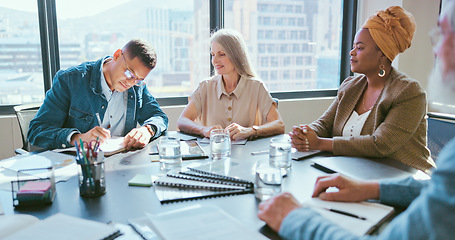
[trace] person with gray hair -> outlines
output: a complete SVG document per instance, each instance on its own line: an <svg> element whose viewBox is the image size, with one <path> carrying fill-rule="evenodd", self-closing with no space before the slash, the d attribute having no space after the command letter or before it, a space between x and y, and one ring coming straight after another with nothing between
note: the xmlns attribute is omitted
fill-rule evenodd
<svg viewBox="0 0 455 240"><path fill-rule="evenodd" d="M284 239L424 239L454 239L455 217L455 139L452 139L444 148L439 155L438 166L429 180L416 180L412 177L404 179L392 179L373 182L357 181L338 174L319 177L316 181L313 197L331 201L361 201L371 199L379 199L382 204L408 208L399 215L377 236L356 236L328 221L311 209L303 207L291 194L286 193L273 197L259 205L258 217L264 221ZM429 81L430 89L429 93L430 101L438 102L445 113L455 114L453 97L455 93L455 61L453 57L455 53L455 4L453 0L443 2L443 10L440 16L438 28L431 33L434 47L433 49L437 59L432 76ZM325 191L331 187L337 187L339 192Z"/></svg>
<svg viewBox="0 0 455 240"><path fill-rule="evenodd" d="M284 125L277 108L277 103L273 100L264 83L258 78L249 58L246 44L241 35L236 30L222 29L213 34L211 38L211 47L212 63L217 75L200 82L198 87L191 96L188 104L177 121L177 127L184 132L210 137L210 132L214 129L220 129L225 128L229 130L231 139L236 140L259 136L268 136L284 133Z"/></svg>

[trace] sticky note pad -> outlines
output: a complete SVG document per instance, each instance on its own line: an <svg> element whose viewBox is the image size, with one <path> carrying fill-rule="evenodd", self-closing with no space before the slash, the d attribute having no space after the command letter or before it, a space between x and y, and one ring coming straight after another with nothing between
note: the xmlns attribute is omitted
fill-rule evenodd
<svg viewBox="0 0 455 240"><path fill-rule="evenodd" d="M152 186L153 183L151 175L137 174L137 175L132 178L132 179L128 181L128 185L131 186L135 186L148 187Z"/></svg>
<svg viewBox="0 0 455 240"><path fill-rule="evenodd" d="M39 192L43 193L49 190L51 186L51 182L49 181L28 181L19 189L18 193L30 193L34 192L35 193L39 193Z"/></svg>

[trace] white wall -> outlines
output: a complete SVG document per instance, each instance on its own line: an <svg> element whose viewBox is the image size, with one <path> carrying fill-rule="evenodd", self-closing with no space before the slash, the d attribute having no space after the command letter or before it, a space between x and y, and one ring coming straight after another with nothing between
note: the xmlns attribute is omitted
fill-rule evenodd
<svg viewBox="0 0 455 240"><path fill-rule="evenodd" d="M401 6L408 11L413 14L416 22L416 31L410 48L403 53L398 55L394 61L393 66L418 81L424 89L427 89L428 78L434 63L434 55L432 52L432 46L428 33L432 28L437 26L437 22L439 13L439 8L440 2L437 0L390 0L386 1L368 0L359 0L358 9L359 7L358 22L358 28L360 28L368 17L378 10L386 9L387 7L396 5Z"/></svg>
<svg viewBox="0 0 455 240"><path fill-rule="evenodd" d="M431 28L437 25L437 21L439 8L439 1L435 0L390 0L386 1L370 0L359 0L359 4L358 27L362 26L367 17L371 15L376 11L394 5L402 6L414 15L416 21L417 27L411 48L404 53L399 55L393 64L401 71L406 73L421 83L426 90L428 76L432 68L434 59L431 48L428 32ZM278 108L286 125L286 132L290 131L292 126L302 123L309 123L319 117L329 106L333 98L321 98L319 99L306 99L280 100ZM14 149L20 148L22 144L18 125L15 116L0 116L0 160L14 155ZM185 106L173 106L169 107L163 107L163 111L167 114L170 120L169 125L169 130L176 130L176 121Z"/></svg>

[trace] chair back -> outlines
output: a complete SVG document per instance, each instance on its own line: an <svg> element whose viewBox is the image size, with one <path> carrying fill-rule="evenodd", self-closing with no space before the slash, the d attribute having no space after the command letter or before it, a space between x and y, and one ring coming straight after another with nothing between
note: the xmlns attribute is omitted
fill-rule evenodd
<svg viewBox="0 0 455 240"><path fill-rule="evenodd" d="M41 105L41 103L33 103L31 104L26 104L15 106L14 108L18 121L22 137L23 145L22 149L26 151L31 151L31 147L27 139L27 135L29 127L30 121L34 118L38 111Z"/></svg>
<svg viewBox="0 0 455 240"><path fill-rule="evenodd" d="M439 153L444 146L453 138L455 137L455 116L453 115L437 113L432 112L427 114L428 116L428 128L427 137L428 139L427 144L431 154L431 156L436 162Z"/></svg>

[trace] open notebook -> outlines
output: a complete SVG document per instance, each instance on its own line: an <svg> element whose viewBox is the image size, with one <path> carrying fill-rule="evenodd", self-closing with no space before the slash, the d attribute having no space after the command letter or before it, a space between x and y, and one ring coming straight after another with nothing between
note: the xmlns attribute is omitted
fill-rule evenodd
<svg viewBox="0 0 455 240"><path fill-rule="evenodd" d="M112 137L102 144L100 146L100 150L104 152L104 156L110 156L123 151L126 150L126 149L123 144L124 137Z"/></svg>
<svg viewBox="0 0 455 240"><path fill-rule="evenodd" d="M370 202L341 202L325 201L318 198L313 198L303 203L316 211L324 217L343 228L359 236L360 236L374 232L380 224L393 214L394 208L386 205Z"/></svg>

